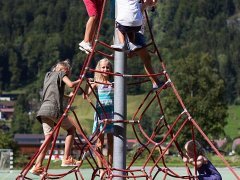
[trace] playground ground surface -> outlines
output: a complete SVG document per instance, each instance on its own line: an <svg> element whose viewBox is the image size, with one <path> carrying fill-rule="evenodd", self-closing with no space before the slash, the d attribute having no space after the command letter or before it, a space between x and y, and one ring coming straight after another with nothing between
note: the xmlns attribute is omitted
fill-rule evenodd
<svg viewBox="0 0 240 180"><path fill-rule="evenodd" d="M14 180L19 175L21 171L19 170L13 170L10 172L1 172L0 175L0 180ZM237 179L228 168L222 167L216 169L221 173L222 177L223 180L226 179L232 180ZM92 169L80 169L80 171L82 174L84 178L84 180L89 180L91 179L92 171L93 173ZM186 175L186 169L183 167L172 167L171 170L180 175ZM63 173L68 171L69 169L57 169L51 170L51 168L48 172L50 173L57 174ZM72 173L68 175L60 179L65 180L72 180L76 179L74 173ZM40 177L32 174L28 173L27 177L34 180L40 179ZM236 168L233 168L240 178L240 167ZM156 179L163 179L164 175L163 173L159 173ZM178 179L169 176L165 179L169 180L174 179ZM97 180L101 178L97 177L95 179ZM147 179L145 178L136 178L139 179ZM78 177L79 180L82 178ZM192 172L193 173L194 173L193 169Z"/></svg>

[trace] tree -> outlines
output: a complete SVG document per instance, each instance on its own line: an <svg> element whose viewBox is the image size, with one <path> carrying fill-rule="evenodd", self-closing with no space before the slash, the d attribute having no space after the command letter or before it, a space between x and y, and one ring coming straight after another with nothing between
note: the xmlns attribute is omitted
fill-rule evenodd
<svg viewBox="0 0 240 180"><path fill-rule="evenodd" d="M173 81L186 107L186 109L200 126L207 135L212 138L218 138L224 135L224 126L226 125L227 105L224 96L225 91L224 86L224 82L221 78L217 69L215 64L218 63L208 54L201 53L197 54L190 54L187 58L181 59L176 60L171 69L175 69L174 73L170 73L173 75ZM174 93L170 93L164 97L165 103L165 107L166 115L169 119L167 121L172 123L178 115L184 111L177 100L177 98ZM181 143L192 137L190 136L191 130L187 127L183 129L180 138ZM181 120L175 130L176 131L181 124Z"/></svg>
<svg viewBox="0 0 240 180"><path fill-rule="evenodd" d="M9 133L4 133L1 129L0 132L0 149L16 149L16 144L13 139L11 134Z"/></svg>
<svg viewBox="0 0 240 180"><path fill-rule="evenodd" d="M11 129L13 134L18 133L31 133L31 129L32 125L33 122L28 113L29 111L28 107L29 107L26 96L20 95L17 100L13 116L12 123L12 129Z"/></svg>

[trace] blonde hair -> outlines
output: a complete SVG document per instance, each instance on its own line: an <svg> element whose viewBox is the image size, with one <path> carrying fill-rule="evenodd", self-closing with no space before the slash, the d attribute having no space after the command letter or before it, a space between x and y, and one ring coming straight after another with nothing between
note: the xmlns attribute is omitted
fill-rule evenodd
<svg viewBox="0 0 240 180"><path fill-rule="evenodd" d="M110 68L110 72L112 72L113 71L112 64L107 58L102 58L104 59L99 60L96 66L95 70L100 71L101 70L101 66L100 66L102 62L107 62L109 64ZM103 82L104 81L104 77L101 72L95 72L94 76L94 80L98 82Z"/></svg>
<svg viewBox="0 0 240 180"><path fill-rule="evenodd" d="M70 60L68 59L66 59L66 60L58 62L57 64L52 67L52 71L59 71L66 70L68 72L72 71L71 70Z"/></svg>
<svg viewBox="0 0 240 180"><path fill-rule="evenodd" d="M204 155L205 153L205 152L203 148L199 142L195 140L189 140L185 145L184 147L187 152L194 152L194 149L196 149L197 156L198 155Z"/></svg>

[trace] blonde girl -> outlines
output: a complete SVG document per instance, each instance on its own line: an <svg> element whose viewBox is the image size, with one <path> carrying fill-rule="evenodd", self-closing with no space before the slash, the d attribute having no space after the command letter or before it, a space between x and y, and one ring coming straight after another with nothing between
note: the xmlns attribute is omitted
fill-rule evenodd
<svg viewBox="0 0 240 180"><path fill-rule="evenodd" d="M96 111L94 115L93 133L99 131L103 132L99 137L96 144L96 149L100 152L102 153L104 142L104 134L107 134L108 148L108 159L109 165L111 168L113 159L112 160L113 152L113 124L107 124L105 128L103 130L104 124L99 122L104 119L113 119L114 114L113 101L113 89L112 82L110 77L111 77L108 73L112 72L112 65L110 61L106 58L99 60L95 69L97 71L102 71L100 72L95 72L94 77L94 82L91 83L91 88L87 86L86 85L87 95L90 95L92 92L92 90L95 90L98 97L99 101L96 106ZM104 173L102 161L97 156L98 167L99 165L100 171L100 177L102 177ZM85 95L84 98L86 98Z"/></svg>
<svg viewBox="0 0 240 180"><path fill-rule="evenodd" d="M50 141L46 142L51 135L53 131L55 123L56 125L59 119L64 112L63 105L64 89L66 85L71 88L75 87L79 82L81 80L71 81L68 76L70 75L71 67L68 59L57 63L52 69L51 71L46 73L43 86L42 103L36 118L40 121L42 125L45 138L43 144L47 144L40 153L36 160L35 164L30 171L32 173L36 175L40 175L44 172L43 161L47 151L49 144L50 146ZM67 131L67 135L65 141L65 145L64 156L62 160L62 166L77 166L81 162L72 158L70 153L73 142L75 132L75 128L70 121L71 117L67 116L62 120L61 127ZM44 146L42 144L41 148Z"/></svg>

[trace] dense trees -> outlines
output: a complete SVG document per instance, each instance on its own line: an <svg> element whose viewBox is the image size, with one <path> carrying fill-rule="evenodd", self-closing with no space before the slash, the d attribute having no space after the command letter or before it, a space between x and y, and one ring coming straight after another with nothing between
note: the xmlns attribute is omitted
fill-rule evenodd
<svg viewBox="0 0 240 180"><path fill-rule="evenodd" d="M1 81L1 90L13 90L17 88L22 87L37 80L41 80L44 73L59 59L70 58L71 60L76 53L77 43L81 38L84 30L85 22L80 20L86 15L80 11L85 12L83 5L78 1L48 1L44 2L40 1L33 1L23 0L17 1L11 0L13 1L1 1L0 12L1 17L0 24L0 53L1 63L0 67ZM81 61L79 58L74 61Z"/></svg>
<svg viewBox="0 0 240 180"><path fill-rule="evenodd" d="M238 75L239 73L239 58L237 54L239 54L238 50L240 33L239 24L236 20L239 15L239 3L231 0L209 1L203 1L191 2L182 0L180 1L162 1L162 5L158 7L158 12L156 16L161 18L154 18L154 25L158 26L155 30L156 34L161 29L160 35L155 37L165 57L170 57L166 59L169 64L178 59L187 57L191 53L197 53L201 52L208 53L217 61L216 68L220 69L220 73L226 83L226 100L231 103L238 97L239 85Z"/></svg>
<svg viewBox="0 0 240 180"><path fill-rule="evenodd" d="M179 93L183 99L185 105L187 109L191 115L193 119L195 119L203 130L205 132L211 137L215 139L218 138L223 137L224 133L224 129L223 129L226 124L226 117L227 105L224 99L225 87L224 89L225 84L222 78L221 78L215 65L216 64L216 60L208 54L202 53L197 54L189 54L189 56L173 63L176 69L181 69L174 78ZM175 97L166 99L168 100L167 106L172 108L176 110L180 110L178 106L174 105L174 101ZM187 127L182 134L185 138L190 135L191 131ZM171 109L168 110L171 111Z"/></svg>

